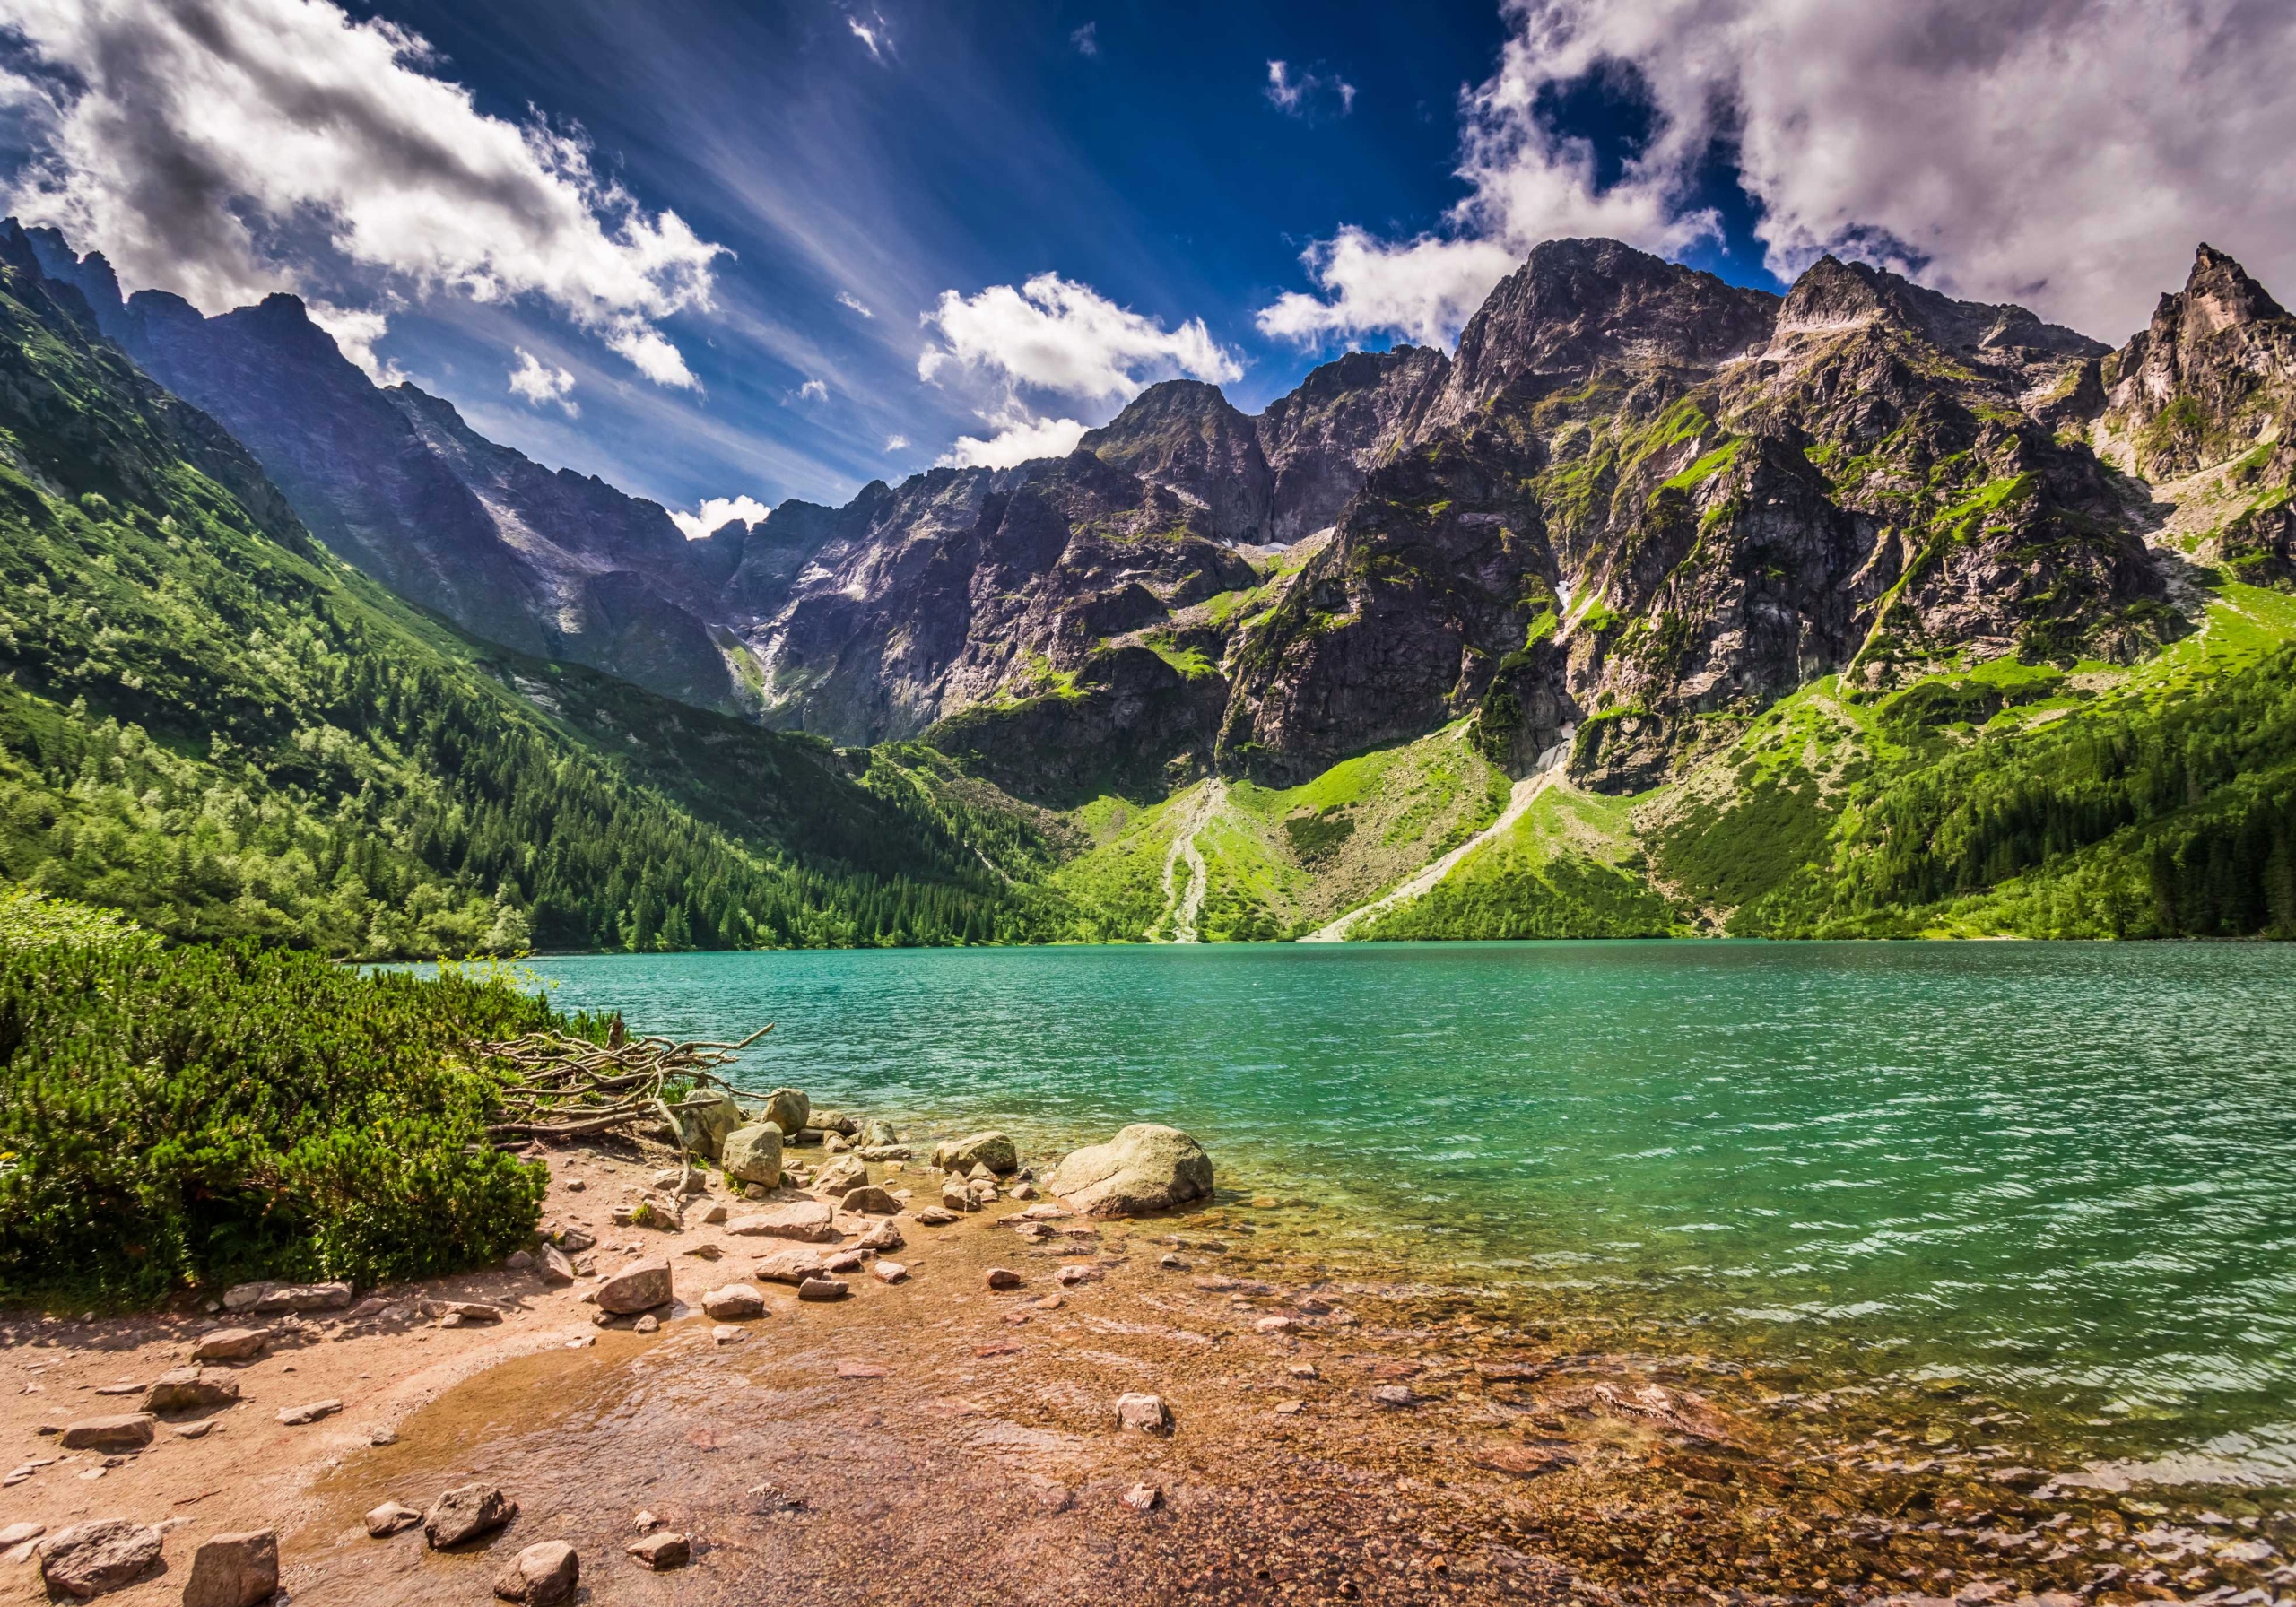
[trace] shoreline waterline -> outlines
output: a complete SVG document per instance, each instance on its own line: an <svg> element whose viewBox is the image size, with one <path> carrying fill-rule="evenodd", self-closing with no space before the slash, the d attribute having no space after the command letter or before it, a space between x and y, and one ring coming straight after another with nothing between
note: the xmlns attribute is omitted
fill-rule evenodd
<svg viewBox="0 0 2296 1607"><path fill-rule="evenodd" d="M2296 1314L2274 1292L2296 1219L2296 1122L2280 1094L2296 1058L2296 952L2264 946L1767 944L1723 942L1220 946L791 951L534 960L562 1008L621 1009L636 1027L681 1036L727 1036L777 1021L744 1074L909 1124L1004 1125L1034 1154L1054 1152L1136 1118L1186 1127L1251 1194L1306 1203L1325 1218L1321 1255L1399 1260L1549 1308L1599 1307L1638 1332L1717 1346L1753 1361L1898 1388L1951 1383L2016 1401L2079 1461L2202 1457L2261 1480L2296 1466Z"/></svg>

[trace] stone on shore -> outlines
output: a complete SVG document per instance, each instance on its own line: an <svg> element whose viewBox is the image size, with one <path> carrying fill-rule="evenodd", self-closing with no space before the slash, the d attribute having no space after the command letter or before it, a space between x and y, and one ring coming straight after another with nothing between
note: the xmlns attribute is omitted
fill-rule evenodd
<svg viewBox="0 0 2296 1607"><path fill-rule="evenodd" d="M722 1152L722 1168L728 1177L743 1184L754 1183L768 1188L778 1186L781 1179L784 1135L780 1127L769 1121L761 1121L737 1127L725 1141Z"/></svg>
<svg viewBox="0 0 2296 1607"><path fill-rule="evenodd" d="M161 1531L124 1519L105 1519L74 1524L48 1537L38 1546L41 1577L51 1595L83 1600L132 1585L161 1559Z"/></svg>
<svg viewBox="0 0 2296 1607"><path fill-rule="evenodd" d="M647 1311L669 1302L673 1294L671 1268L665 1258L653 1257L631 1263L613 1274L598 1286L596 1300L601 1311L615 1315L626 1315Z"/></svg>
<svg viewBox="0 0 2296 1607"><path fill-rule="evenodd" d="M846 1212L883 1216L896 1215L902 1207L883 1186L865 1184L851 1187L845 1192L839 1203L839 1208Z"/></svg>
<svg viewBox="0 0 2296 1607"><path fill-rule="evenodd" d="M333 1281L309 1284L292 1284L275 1281L259 1281L235 1286L226 1291L222 1300L223 1309L232 1313L248 1313L259 1316L344 1308L351 1305L355 1290L349 1281Z"/></svg>
<svg viewBox="0 0 2296 1607"><path fill-rule="evenodd" d="M898 1261L880 1258L872 1268L873 1274L881 1281L890 1285L904 1281L908 1275L908 1268Z"/></svg>
<svg viewBox="0 0 2296 1607"><path fill-rule="evenodd" d="M344 1409L341 1399L327 1398L283 1409L276 1415L278 1422L286 1426L305 1426L340 1412Z"/></svg>
<svg viewBox="0 0 2296 1607"><path fill-rule="evenodd" d="M680 1138L686 1149L716 1160L720 1157L726 1139L747 1119L737 1102L720 1090L693 1095L674 1112Z"/></svg>
<svg viewBox="0 0 2296 1607"><path fill-rule="evenodd" d="M504 1527L517 1514L519 1507L497 1487L474 1483L449 1489L439 1496L423 1520L428 1544L433 1549L448 1549Z"/></svg>
<svg viewBox="0 0 2296 1607"><path fill-rule="evenodd" d="M977 1212L980 1207L979 1202L969 1188L960 1181L953 1178L944 1183L940 1192L940 1204L943 1209L953 1212Z"/></svg>
<svg viewBox="0 0 2296 1607"><path fill-rule="evenodd" d="M1018 1168L1017 1152L1013 1139L1000 1131L987 1131L937 1142L931 1154L930 1164L936 1168L963 1174L978 1164L994 1175L1008 1174Z"/></svg>
<svg viewBox="0 0 2296 1607"><path fill-rule="evenodd" d="M834 1242L838 1237L834 1225L835 1208L825 1201L801 1200L735 1218L725 1227L727 1234L739 1237L767 1237L816 1243Z"/></svg>
<svg viewBox="0 0 2296 1607"><path fill-rule="evenodd" d="M1076 1150L1064 1160L1047 1183L1050 1191L1070 1205L1096 1217L1126 1216L1169 1209L1212 1195L1214 1172L1210 1159L1192 1137L1174 1128L1153 1124L1134 1124L1124 1128L1109 1142Z"/></svg>
<svg viewBox="0 0 2296 1607"><path fill-rule="evenodd" d="M906 1240L891 1214L876 1218L856 1242L853 1248L866 1252L881 1252L899 1250L905 1247Z"/></svg>
<svg viewBox="0 0 2296 1607"><path fill-rule="evenodd" d="M579 1575L578 1555L572 1547L561 1541L544 1541L523 1549L497 1579L492 1589L498 1598L535 1607L556 1607L575 1598Z"/></svg>
<svg viewBox="0 0 2296 1607"><path fill-rule="evenodd" d="M871 1143L862 1146L855 1152L864 1160L882 1162L907 1161L913 1159L913 1149L907 1144L891 1142L881 1144Z"/></svg>
<svg viewBox="0 0 2296 1607"><path fill-rule="evenodd" d="M578 1274L570 1256L554 1245L544 1244L537 1271L544 1282L555 1286L561 1286L571 1283Z"/></svg>
<svg viewBox="0 0 2296 1607"><path fill-rule="evenodd" d="M841 1156L821 1169L813 1185L815 1192L834 1196L843 1194L853 1189L869 1184L867 1164L852 1156Z"/></svg>
<svg viewBox="0 0 2296 1607"><path fill-rule="evenodd" d="M1009 1290L1023 1287L1024 1280L1017 1272L1004 1267L992 1267L986 1270L985 1280L986 1287L992 1290Z"/></svg>
<svg viewBox="0 0 2296 1607"><path fill-rule="evenodd" d="M152 1384L145 1398L144 1410L151 1412L194 1411L233 1404L239 1399L239 1386L235 1377L224 1369L196 1366L171 1369Z"/></svg>
<svg viewBox="0 0 2296 1607"><path fill-rule="evenodd" d="M1080 1264L1063 1266L1055 1273L1056 1281L1065 1288L1073 1288L1086 1282L1097 1281L1102 1276L1099 1268Z"/></svg>
<svg viewBox="0 0 2296 1607"><path fill-rule="evenodd" d="M858 1138L865 1147L873 1148L898 1145L900 1142L897 1133L890 1122L881 1119L872 1119L863 1124Z"/></svg>
<svg viewBox="0 0 2296 1607"><path fill-rule="evenodd" d="M809 1277L799 1285L798 1297L802 1302L831 1302L846 1299L849 1291L849 1286L835 1278L824 1276Z"/></svg>
<svg viewBox="0 0 2296 1607"><path fill-rule="evenodd" d="M1173 1426L1172 1416L1165 1403L1157 1394L1135 1392L1119 1396L1116 1408L1119 1428L1153 1435L1170 1434Z"/></svg>
<svg viewBox="0 0 2296 1607"><path fill-rule="evenodd" d="M461 1324L489 1325L500 1323L504 1318L501 1309L487 1302L448 1300L431 1303L430 1309L435 1316L442 1319L450 1318L457 1319Z"/></svg>
<svg viewBox="0 0 2296 1607"><path fill-rule="evenodd" d="M274 1335L270 1328L225 1328L202 1336L195 1345L191 1359L196 1362L246 1360L259 1356L266 1349Z"/></svg>
<svg viewBox="0 0 2296 1607"><path fill-rule="evenodd" d="M276 1532L266 1529L217 1534L198 1545L182 1597L183 1607L257 1607L270 1601L279 1588L279 1555Z"/></svg>
<svg viewBox="0 0 2296 1607"><path fill-rule="evenodd" d="M807 1127L810 1112L810 1099L802 1090L783 1088L775 1090L768 1096L756 1119L777 1125L787 1135L794 1135Z"/></svg>
<svg viewBox="0 0 2296 1607"><path fill-rule="evenodd" d="M752 1285L735 1283L707 1291L701 1299L705 1315L720 1322L753 1319L765 1316L766 1305L762 1294Z"/></svg>
<svg viewBox="0 0 2296 1607"><path fill-rule="evenodd" d="M1120 1498L1126 1507L1135 1511L1144 1513L1152 1511L1163 1502L1163 1493L1161 1486L1148 1482L1141 1482L1130 1487Z"/></svg>
<svg viewBox="0 0 2296 1607"><path fill-rule="evenodd" d="M373 1538L387 1538L423 1523L423 1514L398 1501L387 1501L368 1511L365 1516L366 1532Z"/></svg>
<svg viewBox="0 0 2296 1607"><path fill-rule="evenodd" d="M768 1281L798 1286L825 1270L827 1257L822 1251L792 1247L760 1258L753 1266L754 1276Z"/></svg>
<svg viewBox="0 0 2296 1607"><path fill-rule="evenodd" d="M945 1226L960 1220L958 1213L937 1205L929 1205L913 1212L913 1219L921 1225L931 1227Z"/></svg>
<svg viewBox="0 0 2296 1607"><path fill-rule="evenodd" d="M642 1566L653 1571L664 1571L683 1566L691 1559L691 1547L686 1534L669 1531L657 1531L627 1545L626 1551Z"/></svg>
<svg viewBox="0 0 2296 1607"><path fill-rule="evenodd" d="M155 1420L150 1412L143 1412L84 1419L68 1424L62 1431L60 1445L66 1450L88 1449L109 1453L137 1452L150 1446L155 1435Z"/></svg>

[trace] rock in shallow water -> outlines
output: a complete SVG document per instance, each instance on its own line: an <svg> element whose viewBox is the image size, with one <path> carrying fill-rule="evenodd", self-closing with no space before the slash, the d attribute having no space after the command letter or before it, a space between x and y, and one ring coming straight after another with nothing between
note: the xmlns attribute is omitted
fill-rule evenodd
<svg viewBox="0 0 2296 1607"><path fill-rule="evenodd" d="M1120 1428L1154 1435L1170 1434L1173 1426L1171 1413L1161 1397L1152 1394L1135 1392L1120 1395L1117 1403L1117 1417Z"/></svg>
<svg viewBox="0 0 2296 1607"><path fill-rule="evenodd" d="M625 1549L640 1565L657 1572L684 1566L691 1559L690 1543L685 1534L661 1530L629 1544Z"/></svg>
<svg viewBox="0 0 2296 1607"><path fill-rule="evenodd" d="M579 1574L578 1554L569 1545L560 1541L545 1541L526 1547L495 1581L494 1594L502 1600L525 1603L528 1607L554 1607L575 1599Z"/></svg>
<svg viewBox="0 0 2296 1607"><path fill-rule="evenodd" d="M1210 1159L1192 1137L1179 1130L1153 1124L1136 1124L1125 1127L1109 1142L1077 1150L1064 1159L1047 1184L1050 1191L1074 1207L1095 1216L1126 1216L1169 1209L1212 1195L1214 1172Z"/></svg>
<svg viewBox="0 0 2296 1607"><path fill-rule="evenodd" d="M498 1487L474 1483L443 1491L423 1520L426 1537L432 1549L443 1549L460 1544L503 1527L517 1515L518 1508Z"/></svg>
<svg viewBox="0 0 2296 1607"><path fill-rule="evenodd" d="M397 1501L387 1501L368 1511L365 1516L366 1532L372 1537L384 1539L423 1523L423 1514Z"/></svg>
<svg viewBox="0 0 2296 1607"><path fill-rule="evenodd" d="M936 1168L963 1174L978 1164L992 1174L1006 1174L1018 1168L1017 1153L1013 1139L1000 1131L987 1131L938 1142L931 1152L930 1164Z"/></svg>
<svg viewBox="0 0 2296 1607"><path fill-rule="evenodd" d="M702 1298L703 1311L710 1317L726 1322L753 1319L765 1315L766 1306L762 1294L752 1285L735 1283L707 1291Z"/></svg>

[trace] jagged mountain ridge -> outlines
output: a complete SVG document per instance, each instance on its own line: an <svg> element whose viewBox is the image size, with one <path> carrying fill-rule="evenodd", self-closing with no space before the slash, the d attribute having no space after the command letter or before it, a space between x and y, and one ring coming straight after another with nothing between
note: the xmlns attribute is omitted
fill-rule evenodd
<svg viewBox="0 0 2296 1607"><path fill-rule="evenodd" d="M2278 308L2233 265L2196 266L2192 334L2156 327L2119 353L2016 307L1962 303L1883 272L1825 257L1780 299L1607 241L1552 241L1494 291L1463 334L1457 356L1409 346L1326 363L1256 419L1191 380L1151 387L1068 458L874 482L842 509L791 501L761 524L685 543L660 509L483 441L445 404L406 387L379 392L338 356L326 380L370 444L320 450L328 409L248 403L265 388L244 354L329 343L288 298L207 321L142 293L121 308L126 342L192 392L209 386L286 437L257 455L383 465L290 497L374 505L368 522L311 520L329 543L469 628L530 651L587 661L681 696L857 745L926 734L1020 792L1048 802L1118 775L1136 793L1205 769L1294 781L1344 756L1473 714L1488 751L1514 769L1575 728L1574 775L1605 788L1648 786L1815 674L1841 669L1875 686L1960 655L2130 655L2180 628L2135 508L2107 466L2191 423L2174 353L2233 341L2250 369L2275 371ZM2285 446L2251 467L2264 487L2242 540L2262 565L2286 562ZM2248 382L2240 428L2271 446ZM191 361L195 335L224 351Z"/></svg>

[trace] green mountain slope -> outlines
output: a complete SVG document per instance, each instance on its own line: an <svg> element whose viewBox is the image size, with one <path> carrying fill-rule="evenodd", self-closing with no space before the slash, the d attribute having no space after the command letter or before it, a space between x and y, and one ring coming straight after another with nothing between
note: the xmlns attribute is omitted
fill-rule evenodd
<svg viewBox="0 0 2296 1607"><path fill-rule="evenodd" d="M469 642L361 578L311 541L249 457L206 417L166 394L99 336L78 293L44 279L19 232L0 240L0 877L127 911L154 930L183 939L248 935L365 958L545 947L657 948L1009 940L1037 930L1036 908L935 816L844 776L828 748L689 708L585 670L541 665Z"/></svg>

